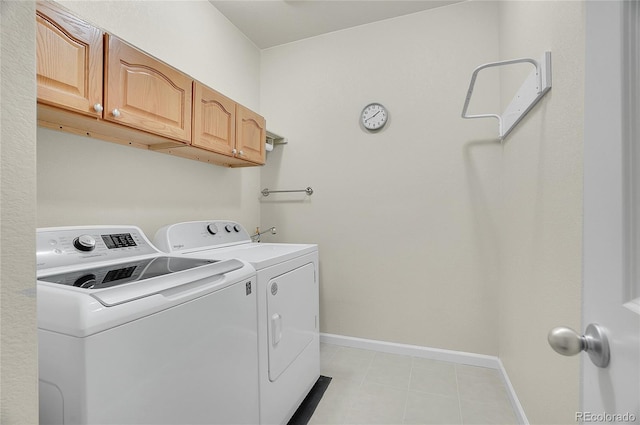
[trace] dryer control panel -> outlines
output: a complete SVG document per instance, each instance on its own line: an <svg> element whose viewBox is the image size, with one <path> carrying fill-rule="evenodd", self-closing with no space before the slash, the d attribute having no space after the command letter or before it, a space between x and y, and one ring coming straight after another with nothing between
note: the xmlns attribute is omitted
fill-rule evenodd
<svg viewBox="0 0 640 425"><path fill-rule="evenodd" d="M251 237L243 227L238 223L232 221L220 220L211 220L207 221L200 221L184 222L166 226L158 230L155 236L154 242L159 250L168 253L179 251L195 250L216 247L215 248L251 242Z"/></svg>
<svg viewBox="0 0 640 425"><path fill-rule="evenodd" d="M37 271L59 267L75 265L80 265L112 260L119 260L151 254L159 253L150 243L139 228L132 226L86 226L84 227L45 228L37 229L36 240Z"/></svg>

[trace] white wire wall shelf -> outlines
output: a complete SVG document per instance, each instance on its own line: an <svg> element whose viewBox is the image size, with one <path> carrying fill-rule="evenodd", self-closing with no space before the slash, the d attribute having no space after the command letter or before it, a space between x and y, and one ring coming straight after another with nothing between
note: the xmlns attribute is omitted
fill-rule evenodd
<svg viewBox="0 0 640 425"><path fill-rule="evenodd" d="M539 61L529 58L524 58L488 63L478 66L473 72L471 80L462 112L462 118L485 118L489 117L497 119L499 124L499 136L502 141L535 105L551 88L552 73L551 72L551 52L547 50ZM495 114L484 114L468 115L467 111L473 92L477 76L479 72L485 69L494 67L505 66L520 63L529 63L536 67L525 80L511 102L501 115Z"/></svg>

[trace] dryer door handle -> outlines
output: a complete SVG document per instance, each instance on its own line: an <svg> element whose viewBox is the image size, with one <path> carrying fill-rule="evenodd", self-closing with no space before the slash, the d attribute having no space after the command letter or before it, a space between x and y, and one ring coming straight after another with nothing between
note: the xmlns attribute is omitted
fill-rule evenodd
<svg viewBox="0 0 640 425"><path fill-rule="evenodd" d="M280 342L282 335L282 317L277 313L272 315L271 319L272 331L272 344L274 347Z"/></svg>

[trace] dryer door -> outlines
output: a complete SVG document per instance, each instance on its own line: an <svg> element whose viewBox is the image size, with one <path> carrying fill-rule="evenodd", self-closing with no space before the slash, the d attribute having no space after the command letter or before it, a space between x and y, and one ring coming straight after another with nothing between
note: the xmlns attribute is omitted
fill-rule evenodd
<svg viewBox="0 0 640 425"><path fill-rule="evenodd" d="M267 286L267 302L269 373L270 382L274 382L312 341L316 332L317 302L317 293L314 282L314 263L309 263L270 280Z"/></svg>

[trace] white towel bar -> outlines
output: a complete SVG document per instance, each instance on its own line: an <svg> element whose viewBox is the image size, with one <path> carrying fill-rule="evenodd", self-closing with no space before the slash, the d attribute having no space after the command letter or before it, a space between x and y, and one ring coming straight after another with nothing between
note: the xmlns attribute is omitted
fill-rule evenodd
<svg viewBox="0 0 640 425"><path fill-rule="evenodd" d="M266 188L261 191L262 195L266 197L267 196L272 193L279 193L300 192L304 192L309 196L313 194L313 190L310 186L305 189L295 190L270 190Z"/></svg>

